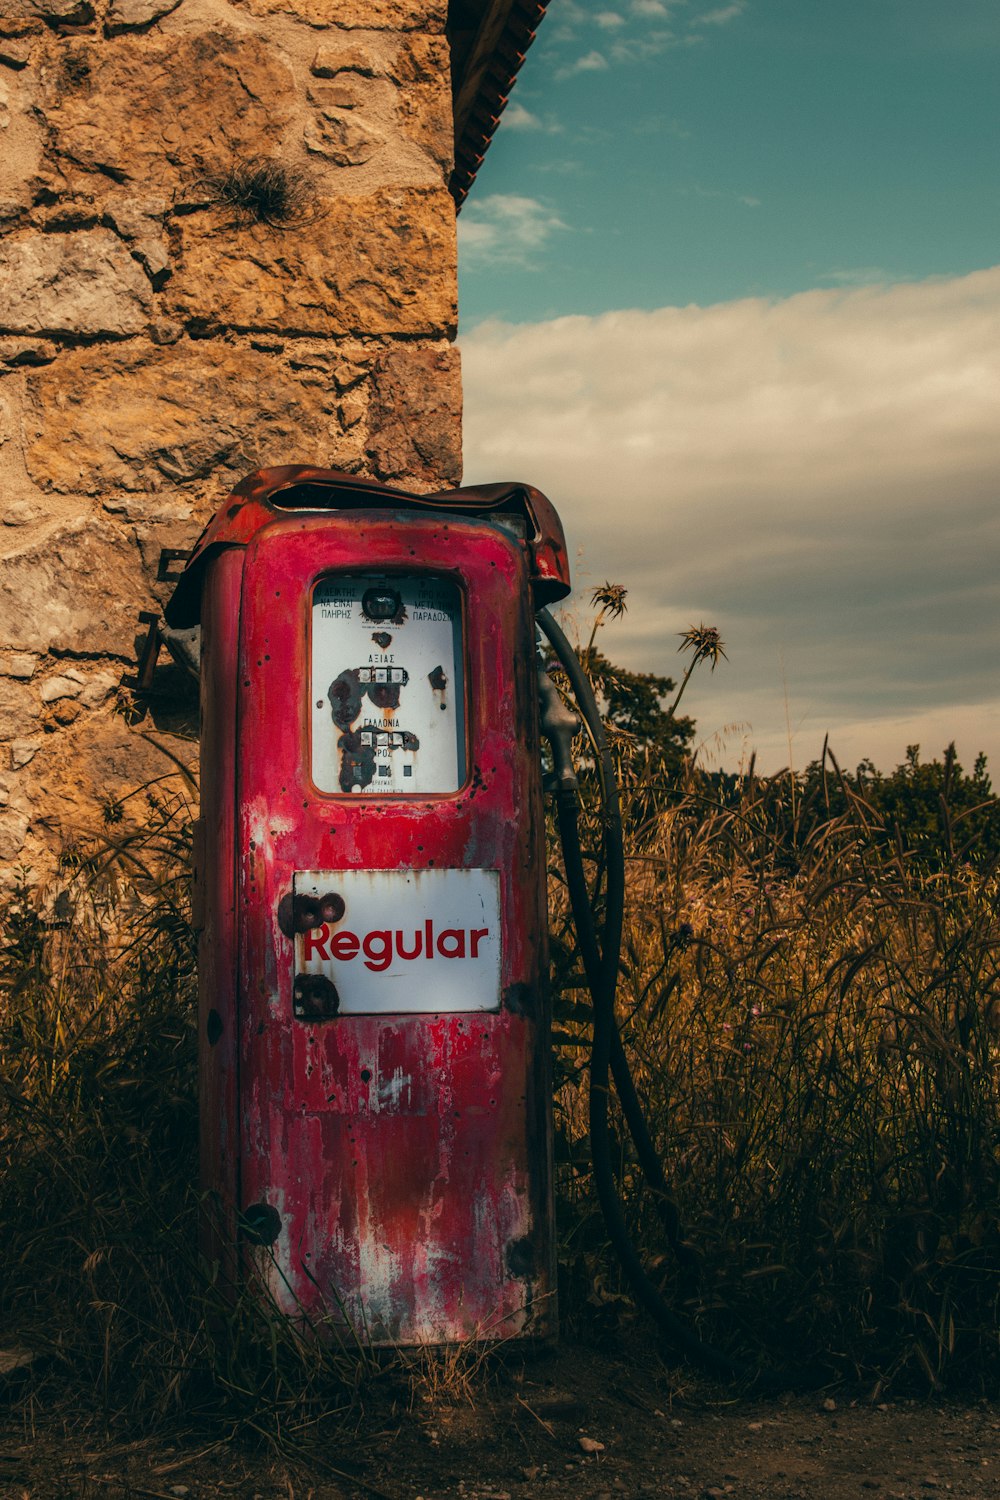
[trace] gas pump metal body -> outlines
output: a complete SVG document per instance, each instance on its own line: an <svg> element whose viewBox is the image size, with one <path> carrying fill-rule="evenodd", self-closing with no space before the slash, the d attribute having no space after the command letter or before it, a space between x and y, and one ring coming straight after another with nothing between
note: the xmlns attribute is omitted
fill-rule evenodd
<svg viewBox="0 0 1000 1500"><path fill-rule="evenodd" d="M211 1205L208 1251L229 1277L262 1276L282 1311L347 1328L372 1345L549 1336L555 1329L545 878L533 610L569 591L562 528L545 498L519 484L418 497L333 471L297 468L259 472L239 486L200 540L167 612L170 625L202 624L202 810L196 850L196 894L200 915L201 1179Z"/></svg>

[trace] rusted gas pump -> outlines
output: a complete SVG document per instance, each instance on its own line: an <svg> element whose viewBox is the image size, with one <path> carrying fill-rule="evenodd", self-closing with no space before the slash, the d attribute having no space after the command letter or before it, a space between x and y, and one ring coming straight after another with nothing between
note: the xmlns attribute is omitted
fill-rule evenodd
<svg viewBox="0 0 1000 1500"><path fill-rule="evenodd" d="M534 611L570 591L562 528L550 503L532 488L511 484L417 496L334 471L294 467L260 471L240 483L200 538L166 612L171 627L201 624L202 798L195 880L200 910L201 1172L212 1205L209 1255L243 1275L254 1261L281 1310L346 1327L374 1345L549 1336L555 1326L545 874Z"/></svg>

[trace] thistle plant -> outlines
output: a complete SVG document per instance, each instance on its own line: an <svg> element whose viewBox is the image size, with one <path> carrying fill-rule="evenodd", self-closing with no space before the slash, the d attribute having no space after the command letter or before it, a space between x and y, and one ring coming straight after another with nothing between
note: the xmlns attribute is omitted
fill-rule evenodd
<svg viewBox="0 0 1000 1500"><path fill-rule="evenodd" d="M673 716L678 706L689 681L697 665L703 661L708 661L713 674L720 659L728 660L720 634L716 627L700 624L690 626L684 631L680 632L681 644L678 648L679 652L691 650L693 654L688 664L676 695L668 710L668 716Z"/></svg>

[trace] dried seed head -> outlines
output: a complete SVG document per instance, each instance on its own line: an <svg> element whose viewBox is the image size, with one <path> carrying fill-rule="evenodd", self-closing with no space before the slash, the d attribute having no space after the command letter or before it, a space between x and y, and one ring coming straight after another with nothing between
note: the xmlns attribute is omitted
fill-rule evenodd
<svg viewBox="0 0 1000 1500"><path fill-rule="evenodd" d="M678 651L693 650L695 662L706 660L710 661L712 672L720 659L728 659L717 628L700 624L679 633L682 643Z"/></svg>
<svg viewBox="0 0 1000 1500"><path fill-rule="evenodd" d="M592 604L608 614L613 618L617 618L626 612L627 590L624 586L610 583L606 582L594 590L592 596Z"/></svg>

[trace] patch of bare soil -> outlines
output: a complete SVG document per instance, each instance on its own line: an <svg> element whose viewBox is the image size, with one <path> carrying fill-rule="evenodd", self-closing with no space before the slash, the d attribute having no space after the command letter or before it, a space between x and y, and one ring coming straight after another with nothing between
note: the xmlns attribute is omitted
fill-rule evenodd
<svg viewBox="0 0 1000 1500"><path fill-rule="evenodd" d="M353 1430L341 1427L307 1459L248 1450L244 1444L213 1442L189 1428L137 1442L100 1442L57 1409L45 1413L29 1401L16 1415L11 1410L0 1438L0 1500L211 1500L499 1500L640 1500L868 1500L928 1500L948 1494L964 1500L1000 1498L1000 1404L894 1401L873 1404L843 1391L769 1400L735 1399L719 1389L696 1384L680 1388L655 1359L636 1362L566 1343L558 1350L520 1364L511 1361L488 1381L415 1382L411 1396L371 1402Z"/></svg>

